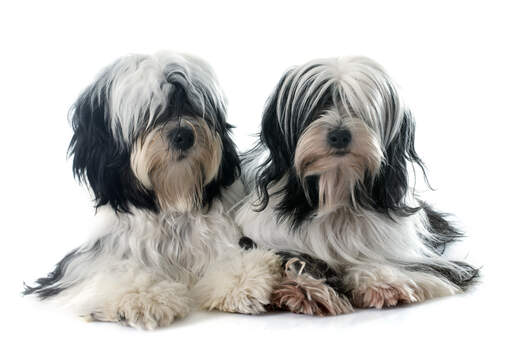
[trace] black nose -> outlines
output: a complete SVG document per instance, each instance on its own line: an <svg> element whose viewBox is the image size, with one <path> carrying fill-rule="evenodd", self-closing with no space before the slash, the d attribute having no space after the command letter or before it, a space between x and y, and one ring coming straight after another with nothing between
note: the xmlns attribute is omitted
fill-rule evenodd
<svg viewBox="0 0 512 347"><path fill-rule="evenodd" d="M350 131L346 130L341 130L337 129L339 130L332 130L328 133L327 138L328 144L333 147L337 149L341 149L345 148L350 144L352 137Z"/></svg>
<svg viewBox="0 0 512 347"><path fill-rule="evenodd" d="M172 144L174 148L181 150L186 150L193 146L194 142L194 132L190 128L186 127L179 127L172 130L169 135Z"/></svg>

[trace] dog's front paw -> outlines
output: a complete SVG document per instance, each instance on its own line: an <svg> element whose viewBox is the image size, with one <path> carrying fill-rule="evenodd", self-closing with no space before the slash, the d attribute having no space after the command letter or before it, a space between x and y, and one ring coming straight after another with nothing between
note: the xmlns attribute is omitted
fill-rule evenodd
<svg viewBox="0 0 512 347"><path fill-rule="evenodd" d="M182 303L170 300L170 298L159 294L143 293L132 293L124 296L119 304L117 315L120 323L133 327L147 329L151 330L156 328L169 326L175 319L183 317L188 311L188 307Z"/></svg>
<svg viewBox="0 0 512 347"><path fill-rule="evenodd" d="M184 289L179 286L170 284L169 286L158 285L143 291L138 291L126 293L119 298L119 299L105 305L100 309L90 314L88 319L100 321L115 322L128 326L142 329L151 330L156 328L169 326L176 319L181 318L187 315L191 303L189 298L185 294Z"/></svg>
<svg viewBox="0 0 512 347"><path fill-rule="evenodd" d="M352 291L352 300L355 307L362 308L375 308L380 309L384 307L392 307L401 304L407 304L421 301L415 290L416 289L406 284L399 285L395 284L387 284L383 283L381 284L377 284L364 288L358 288Z"/></svg>
<svg viewBox="0 0 512 347"><path fill-rule="evenodd" d="M255 314L265 312L265 306L269 304L272 291L281 279L280 258L272 252L263 250L254 249L248 251L244 251L214 264L197 284L194 289L194 295L202 309L251 314Z"/></svg>
<svg viewBox="0 0 512 347"><path fill-rule="evenodd" d="M353 308L349 301L344 295L340 295L330 286L326 283L325 279L317 279L306 273L303 273L305 263L296 258L292 258L285 264L285 277L281 283L276 287L272 294L272 305L278 309L303 314L321 316L336 315L353 312ZM293 265L298 263L302 265L298 269Z"/></svg>

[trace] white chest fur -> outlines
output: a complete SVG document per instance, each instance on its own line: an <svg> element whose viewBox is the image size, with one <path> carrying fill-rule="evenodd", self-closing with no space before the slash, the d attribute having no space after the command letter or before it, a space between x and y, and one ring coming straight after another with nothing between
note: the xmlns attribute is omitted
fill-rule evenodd
<svg viewBox="0 0 512 347"><path fill-rule="evenodd" d="M391 262L411 261L422 258L425 252L430 252L423 244L421 237L428 234L422 221L425 216L421 213L407 217L400 217L394 216L394 220L384 215L369 211L363 211L359 213L342 209L323 215L317 215L293 231L289 222L285 220L278 222L274 207L277 203L278 197L271 197L267 208L260 212L254 212L253 207L254 197L237 211L236 222L243 227L243 233L261 246L279 250L291 250L309 254L328 262L332 267L340 268L347 264L374 262L382 263Z"/></svg>

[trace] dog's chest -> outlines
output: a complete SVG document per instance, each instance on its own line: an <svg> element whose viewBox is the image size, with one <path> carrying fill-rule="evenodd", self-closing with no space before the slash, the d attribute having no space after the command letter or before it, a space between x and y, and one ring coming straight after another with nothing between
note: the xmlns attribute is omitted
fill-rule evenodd
<svg viewBox="0 0 512 347"><path fill-rule="evenodd" d="M317 216L294 229L288 221L284 220L279 221L277 213L268 207L260 212L255 212L248 206L244 206L238 215L237 220L243 228L243 233L254 241L259 246L272 249L294 251L307 254L325 261L334 267L344 266L348 261L358 257L361 244L367 244L368 233L364 231L368 228L367 224L352 214L341 211L322 216Z"/></svg>
<svg viewBox="0 0 512 347"><path fill-rule="evenodd" d="M156 257L161 257L163 262L168 268L174 272L178 268L195 276L199 276L205 271L206 267L223 253L227 249L236 245L240 236L232 221L226 215L213 212L205 215L187 215L173 216L166 218L162 218L159 223L158 231L153 242L148 243L150 251L154 253Z"/></svg>

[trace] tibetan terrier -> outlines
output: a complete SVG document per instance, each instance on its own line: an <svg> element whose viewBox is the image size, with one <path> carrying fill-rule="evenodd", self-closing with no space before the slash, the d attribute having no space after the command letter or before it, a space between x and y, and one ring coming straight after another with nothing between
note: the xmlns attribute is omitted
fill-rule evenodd
<svg viewBox="0 0 512 347"><path fill-rule="evenodd" d="M25 288L25 294L32 294L67 305L80 315L92 320L111 321L148 329L169 325L174 319L185 316L192 307L247 313L263 312L280 277L280 259L274 253L258 250L242 251L238 244L241 234L229 214L237 195L229 191L237 181L241 167L235 146L230 137L230 126L226 121L226 108L224 99L213 71L205 62L192 56L162 52L153 56L134 55L121 58L109 67L81 95L70 112L74 133L68 150L73 157L73 173L88 185L95 197L96 206L108 214L104 226L86 243L66 255L48 276Z"/></svg>
<svg viewBox="0 0 512 347"><path fill-rule="evenodd" d="M362 57L316 60L289 70L281 79L267 103L263 116L259 144L247 154L245 179L252 192L236 216L245 236L253 240L257 246L279 251L283 259L285 279L273 293L273 304L279 308L307 314L328 315L349 312L355 307L386 307L460 293L469 287L478 277L478 270L463 262L449 260L442 255L447 244L461 237L461 233L441 214L415 195L413 181L409 176L415 166L425 175L423 164L414 147L415 123L396 86L382 67L370 59Z"/></svg>

